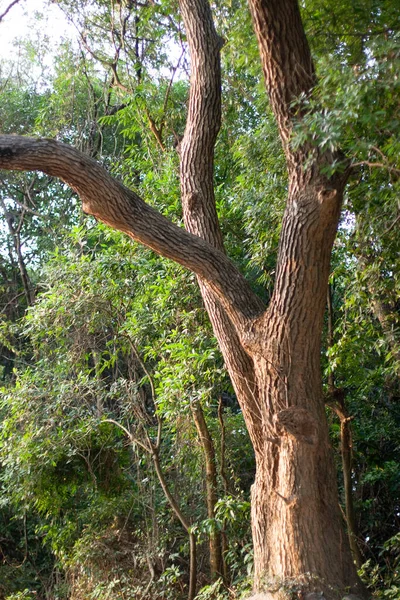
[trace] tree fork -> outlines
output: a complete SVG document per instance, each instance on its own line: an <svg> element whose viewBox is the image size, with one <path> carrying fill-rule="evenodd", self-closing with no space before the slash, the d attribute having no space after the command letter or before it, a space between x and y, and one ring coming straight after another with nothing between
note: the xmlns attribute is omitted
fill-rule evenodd
<svg viewBox="0 0 400 600"><path fill-rule="evenodd" d="M203 239L175 225L146 203L134 192L115 179L98 163L81 152L65 144L49 139L32 138L15 135L0 135L0 168L21 171L38 170L61 179L81 196L83 211L115 229L119 230L163 256L169 258L191 270L203 281L207 282L225 308L230 318L240 332L246 331L248 321L264 310L263 303L252 290L243 276L225 254Z"/></svg>

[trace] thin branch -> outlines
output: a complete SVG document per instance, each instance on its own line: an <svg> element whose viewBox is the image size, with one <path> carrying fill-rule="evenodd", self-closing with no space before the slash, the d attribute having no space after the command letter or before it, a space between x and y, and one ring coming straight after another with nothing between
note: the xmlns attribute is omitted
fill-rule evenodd
<svg viewBox="0 0 400 600"><path fill-rule="evenodd" d="M185 55L186 49L184 46L183 48L180 55L175 67L174 68L172 72L171 76L166 93L164 100L163 107L163 119L165 116L165 114L170 94L172 87L173 81L175 77L177 71L179 67L184 55Z"/></svg>
<svg viewBox="0 0 400 600"><path fill-rule="evenodd" d="M165 147L162 138L162 124L158 128L154 120L151 116L149 111L147 107L145 107L146 116L147 116L149 124L150 129L155 137L157 142L159 145L162 151L165 151Z"/></svg>
<svg viewBox="0 0 400 600"><path fill-rule="evenodd" d="M155 406L156 395L155 392L154 383L151 375L147 369L136 347L136 346L132 340L129 336L126 336L133 352L141 367L149 381L150 386L152 395L152 399Z"/></svg>
<svg viewBox="0 0 400 600"><path fill-rule="evenodd" d="M44 219L43 215L35 211L25 204L19 202L16 198L12 198L12 202L18 206L23 209L23 211L27 212L41 219ZM4 183L4 179L0 179L1 182Z"/></svg>
<svg viewBox="0 0 400 600"><path fill-rule="evenodd" d="M385 235L389 233L395 226L399 221L400 219L400 214L399 214L392 223L383 233L383 235Z"/></svg>
<svg viewBox="0 0 400 600"><path fill-rule="evenodd" d="M124 336L127 338L133 352L141 367L145 374L148 379L150 386L152 395L152 399L154 406L155 414L157 422L157 436L155 445L151 442L150 438L147 433L147 431L145 432L149 443L151 447L158 451L160 447L161 443L162 427L162 420L157 412L156 403L156 396L154 382L152 377L145 365L135 345L132 340L129 336Z"/></svg>
<svg viewBox="0 0 400 600"><path fill-rule="evenodd" d="M13 6L14 6L20 2L22 0L14 0L7 8L1 15L0 13L0 22L2 21L5 16L6 16Z"/></svg>
<svg viewBox="0 0 400 600"><path fill-rule="evenodd" d="M100 422L105 423L109 423L113 424L122 430L127 436L132 444L136 444L148 453L152 455L153 455L153 449L148 447L139 440L126 428L120 423L112 419L108 418L104 419Z"/></svg>
<svg viewBox="0 0 400 600"><path fill-rule="evenodd" d="M225 455L226 449L225 436L225 432L226 432L223 414L223 402L222 397L219 397L218 404L218 418L220 426L220 475L223 481L224 492L226 496L229 491L229 482L225 470L225 462L226 458Z"/></svg>
<svg viewBox="0 0 400 600"><path fill-rule="evenodd" d="M367 166L371 168L382 168L387 170L392 173L397 173L395 174L400 175L400 169L391 166L381 162L373 162L365 160L366 161L361 161L354 163L351 164L351 168L355 168L359 166Z"/></svg>

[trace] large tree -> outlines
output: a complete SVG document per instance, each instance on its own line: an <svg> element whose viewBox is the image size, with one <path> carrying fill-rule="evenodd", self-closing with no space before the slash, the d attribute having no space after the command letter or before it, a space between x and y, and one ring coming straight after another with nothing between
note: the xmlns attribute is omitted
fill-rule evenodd
<svg viewBox="0 0 400 600"><path fill-rule="evenodd" d="M341 598L347 590L363 596L341 520L336 487L336 479L326 421L320 368L321 338L332 247L337 229L348 169L334 171L329 168L341 158L337 153L312 147L307 141L295 148L290 144L294 122L302 119L303 113L299 98L308 99L316 83L314 67L296 0L249 0L267 89L282 141L288 171L288 191L277 262L274 291L267 307L225 253L214 197L214 148L221 122L221 88L220 53L224 41L216 33L208 0L179 0L188 41L191 61L191 86L185 135L179 145L182 206L186 230L174 225L149 206L135 193L111 177L104 168L86 155L57 141L16 136L0 136L0 168L12 170L40 170L69 184L81 196L84 211L193 271L197 276L203 298L245 418L256 456L257 472L252 491L252 522L255 563L255 591L268 590L272 597L289 588L299 592L322 592L327 599Z"/></svg>

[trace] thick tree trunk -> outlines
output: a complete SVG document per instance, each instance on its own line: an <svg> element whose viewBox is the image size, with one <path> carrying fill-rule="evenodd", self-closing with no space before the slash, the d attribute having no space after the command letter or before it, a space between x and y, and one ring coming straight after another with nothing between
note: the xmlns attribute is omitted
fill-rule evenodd
<svg viewBox="0 0 400 600"><path fill-rule="evenodd" d="M323 180L318 177L304 185L299 180L290 193L283 226L275 291L268 311L256 321L247 340L247 349L254 356L263 422L263 451L256 452L257 472L252 492L252 521L255 559L255 590L283 588L289 584L300 589L323 592L326 598L335 598L347 588L362 593L342 525L337 493L335 472L329 440L322 390L320 360L320 344L329 270L330 254L339 216L342 189L338 183L336 191L330 181L330 191L326 192Z"/></svg>
<svg viewBox="0 0 400 600"><path fill-rule="evenodd" d="M262 391L260 399L264 438L264 451L256 454L257 472L252 492L252 520L255 558L255 587L259 590L267 588L274 590L289 584L304 590L323 592L326 598L338 598L346 589L363 594L352 559L347 538L344 533L339 508L334 465L329 440L322 390L320 358L322 326L326 300L331 251L337 228L346 174L328 179L321 174L321 167L334 158L308 146L292 151L290 144L293 119L300 118L291 103L302 94L308 96L316 82L310 51L304 33L297 1L249 0L269 97L279 128L287 160L289 180L289 192L282 230L278 259L276 283L271 303L266 313L256 320L246 341L248 351L255 359L258 388ZM313 163L306 170L305 165L313 154Z"/></svg>

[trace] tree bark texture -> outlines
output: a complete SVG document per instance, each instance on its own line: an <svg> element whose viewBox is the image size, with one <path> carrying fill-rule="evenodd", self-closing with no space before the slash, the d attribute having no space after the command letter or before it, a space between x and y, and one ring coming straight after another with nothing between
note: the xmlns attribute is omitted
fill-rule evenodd
<svg viewBox="0 0 400 600"><path fill-rule="evenodd" d="M327 597L337 597L347 587L362 594L340 517L334 470L323 403L320 361L321 339L332 247L339 219L345 176L328 179L321 174L321 167L333 157L321 154L308 169L303 168L310 149L301 148L293 152L289 144L293 118L292 102L301 95L309 95L315 82L314 70L297 3L291 0L248 0L258 41L268 94L277 120L287 160L289 189L279 248L276 282L270 305L265 313L256 320L248 335L248 350L257 357L257 376L264 429L264 452L256 454L257 472L252 495L252 518L255 560L255 583L257 590L285 579L313 590L321 589Z"/></svg>
<svg viewBox="0 0 400 600"><path fill-rule="evenodd" d="M180 0L181 11L188 37L191 65L190 95L186 128L180 147L180 171L181 193L185 227L191 232L206 240L220 251L224 253L223 241L216 210L214 191L214 147L221 122L221 84L220 53L222 42L215 30L209 5L206 0ZM241 407L246 419L253 445L258 444L259 436L257 430L261 423L258 406L255 400L258 393L256 388L253 362L242 346L238 333L228 312L212 289L203 278L198 278L201 293Z"/></svg>
<svg viewBox="0 0 400 600"><path fill-rule="evenodd" d="M180 147L180 177L185 230L175 226L143 202L137 195L114 180L95 162L69 147L50 140L38 140L13 136L0 136L0 168L43 171L66 181L81 197L85 211L159 253L191 269L197 276L204 301L243 412L256 455L257 472L252 491L252 522L254 546L256 591L268 590L278 598L281 589L289 584L300 592L322 592L327 600L341 598L346 590L366 596L358 579L342 524L322 392L320 360L322 326L326 300L331 251L337 228L346 176L324 177L321 167L336 158L327 154L314 154L314 163L304 169L311 148L290 149L290 141L293 119L302 117L292 109L292 103L300 94L309 95L315 83L314 69L296 0L249 0L268 92L286 154L289 185L277 263L275 288L267 310L225 253L215 206L213 182L214 145L220 126L220 58L221 40L215 32L208 0L178 0L188 39L191 61L191 84L186 131Z"/></svg>

